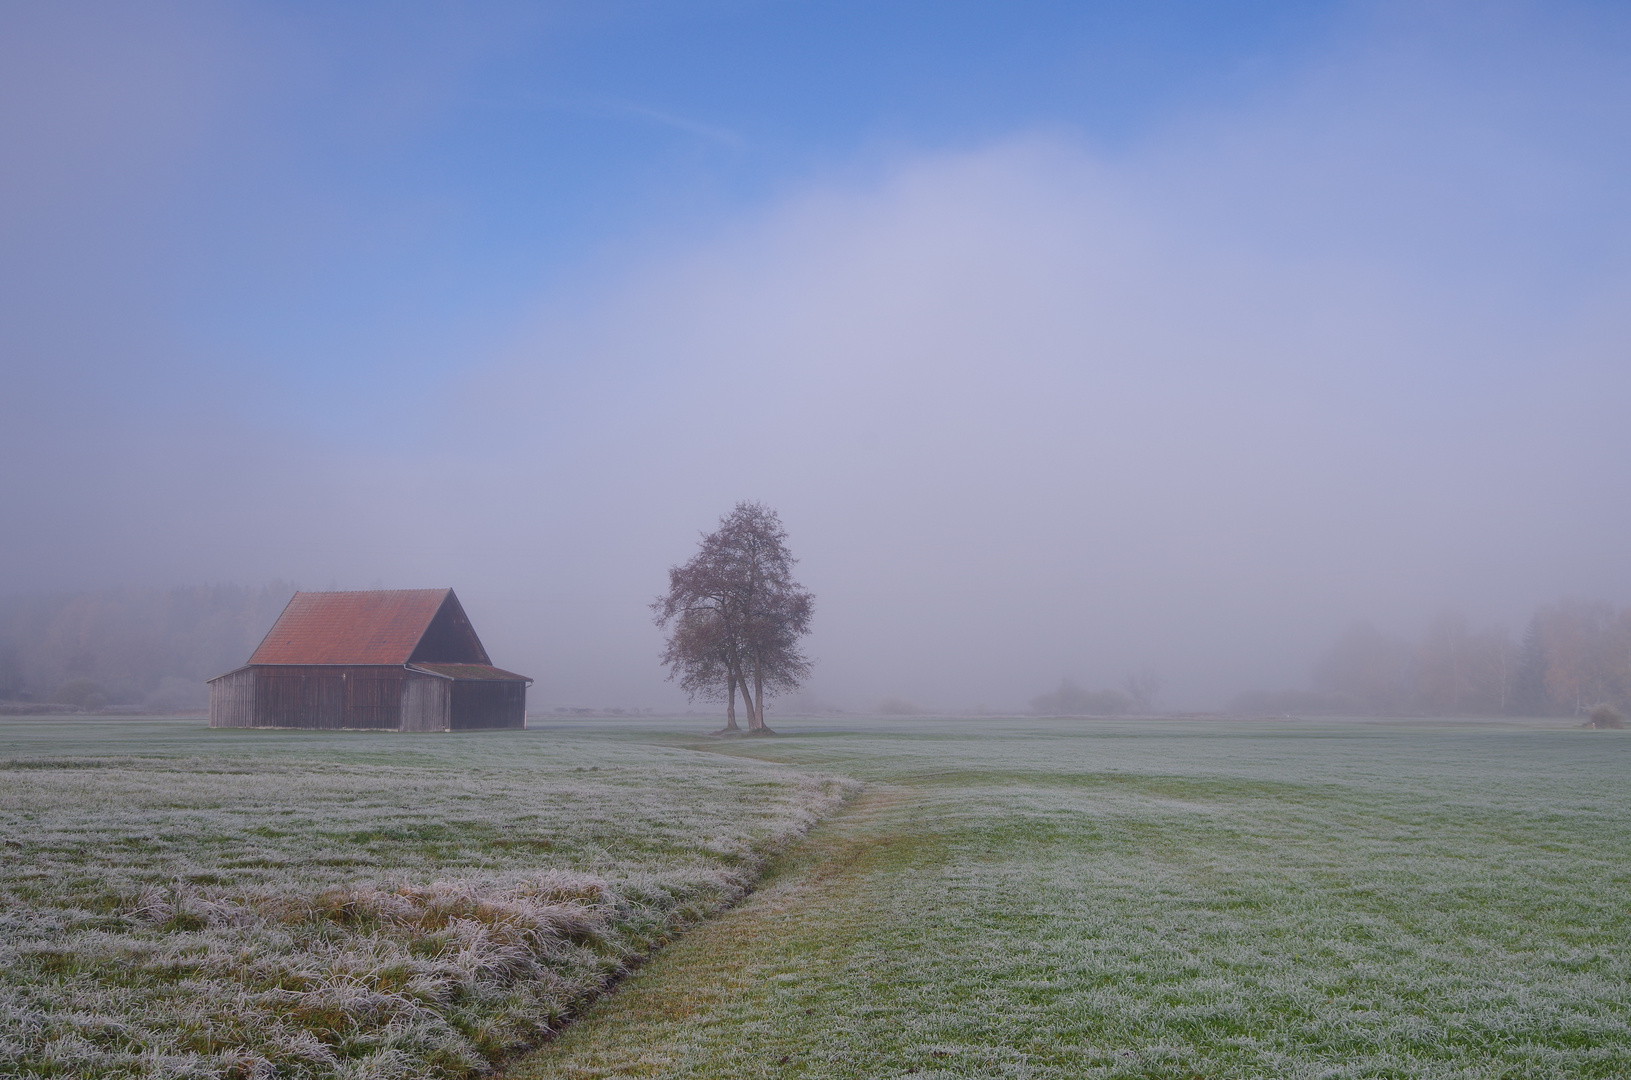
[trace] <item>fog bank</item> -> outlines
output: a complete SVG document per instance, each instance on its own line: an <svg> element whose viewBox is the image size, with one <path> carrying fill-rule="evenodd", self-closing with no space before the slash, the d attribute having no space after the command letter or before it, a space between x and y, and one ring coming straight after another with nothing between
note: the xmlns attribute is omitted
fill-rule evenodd
<svg viewBox="0 0 1631 1080"><path fill-rule="evenodd" d="M1358 618L1409 636L1446 606L1517 629L1537 604L1570 594L1629 604L1624 401L1631 400L1626 33L1610 16L1514 7L1492 18L1382 10L1254 96L1172 117L1115 147L1053 124L948 145L872 148L698 224L623 240L495 308L436 311L435 289L401 292L401 324L364 341L231 334L196 284L204 248L168 246L146 234L134 180L54 186L12 151L31 200L2 224L21 239L0 267L49 301L18 305L4 344L16 367L0 436L9 549L0 580L4 592L288 579L313 587L455 587L498 664L537 677L536 703L684 707L657 667L658 639L645 606L698 537L740 498L778 508L817 602L814 695L855 710L895 696L928 707L1014 709L1061 682L1113 687L1130 670L1160 671L1169 708L1218 706L1247 688L1299 686L1338 632ZM203 176L187 148L212 121L181 108L202 84L155 84L159 139L144 142L138 179L175 197ZM183 20L200 59L175 78L230 81L233 35ZM53 245L56 233L92 202L117 223L110 249ZM16 130L46 131L51 99Z"/></svg>

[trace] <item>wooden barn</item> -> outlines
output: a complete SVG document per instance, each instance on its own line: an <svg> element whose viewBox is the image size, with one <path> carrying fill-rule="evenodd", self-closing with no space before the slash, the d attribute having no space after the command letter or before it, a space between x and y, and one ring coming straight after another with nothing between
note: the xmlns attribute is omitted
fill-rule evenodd
<svg viewBox="0 0 1631 1080"><path fill-rule="evenodd" d="M528 677L494 667L452 589L296 593L245 666L210 680L210 726L229 727L437 731L523 728Z"/></svg>

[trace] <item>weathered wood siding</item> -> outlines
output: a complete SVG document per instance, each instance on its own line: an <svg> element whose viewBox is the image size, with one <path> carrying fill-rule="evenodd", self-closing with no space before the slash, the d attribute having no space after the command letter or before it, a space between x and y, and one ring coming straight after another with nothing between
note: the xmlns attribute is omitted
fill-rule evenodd
<svg viewBox="0 0 1631 1080"><path fill-rule="evenodd" d="M398 729L402 726L405 673L398 668L354 667L345 670L346 698L344 726L348 728L379 729Z"/></svg>
<svg viewBox="0 0 1631 1080"><path fill-rule="evenodd" d="M220 677L209 682L209 726L220 728L231 727L242 728L255 726L255 673L253 668L245 668Z"/></svg>
<svg viewBox="0 0 1631 1080"><path fill-rule="evenodd" d="M516 729L524 728L526 683L518 680L452 679L384 665L254 665L210 682L210 723L212 727L267 727L313 729L375 729L413 731Z"/></svg>
<svg viewBox="0 0 1631 1080"><path fill-rule="evenodd" d="M477 680L460 680L452 682L451 705L451 730L519 729L524 727L526 683L521 681Z"/></svg>
<svg viewBox="0 0 1631 1080"><path fill-rule="evenodd" d="M317 729L338 729L345 726L346 677L343 670L326 667L260 666L256 670L255 714L257 726Z"/></svg>
<svg viewBox="0 0 1631 1080"><path fill-rule="evenodd" d="M429 675L411 675L402 683L401 731L442 731L450 729L451 680Z"/></svg>
<svg viewBox="0 0 1631 1080"><path fill-rule="evenodd" d="M374 666L280 665L256 665L211 682L211 725L218 727L271 727L317 729L397 729L401 720L401 687L405 673L399 668Z"/></svg>

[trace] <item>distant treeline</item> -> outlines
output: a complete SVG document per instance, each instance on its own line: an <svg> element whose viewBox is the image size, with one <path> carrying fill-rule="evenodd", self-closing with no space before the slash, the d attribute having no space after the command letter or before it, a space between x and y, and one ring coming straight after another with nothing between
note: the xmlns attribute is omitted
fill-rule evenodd
<svg viewBox="0 0 1631 1080"><path fill-rule="evenodd" d="M1062 679L1058 689L1031 699L1030 706L1034 713L1051 716L1118 716L1133 711L1134 703L1130 696L1116 689L1088 690L1067 679Z"/></svg>
<svg viewBox="0 0 1631 1080"><path fill-rule="evenodd" d="M1618 609L1606 602L1566 599L1538 608L1517 641L1502 627L1472 630L1461 615L1446 612L1434 620L1420 640L1412 641L1383 633L1368 623L1356 623L1343 633L1315 669L1312 689L1245 693L1233 701L1233 711L1248 714L1577 716L1603 703L1631 712L1631 607Z"/></svg>
<svg viewBox="0 0 1631 1080"><path fill-rule="evenodd" d="M197 708L207 703L206 679L242 665L295 591L293 584L275 582L259 588L230 585L179 587L157 590L111 590L79 594L17 595L0 598L0 700L51 703L90 709L134 705L149 710Z"/></svg>

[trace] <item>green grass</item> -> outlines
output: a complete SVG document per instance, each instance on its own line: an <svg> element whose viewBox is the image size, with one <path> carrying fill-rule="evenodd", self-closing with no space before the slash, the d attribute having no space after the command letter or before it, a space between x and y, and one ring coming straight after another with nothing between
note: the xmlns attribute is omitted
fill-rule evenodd
<svg viewBox="0 0 1631 1080"><path fill-rule="evenodd" d="M724 741L691 736L699 721L582 722L539 731L458 736L206 731L196 722L0 720L0 1073L70 1076L459 1076L500 1063L511 1080L602 1077L1369 1077L1631 1077L1631 735L1538 723L1116 722L994 720L779 720L783 738Z"/></svg>
<svg viewBox="0 0 1631 1080"><path fill-rule="evenodd" d="M864 777L869 790L775 866L765 887L740 906L680 941L558 1039L505 1074L515 1080L555 1077L1624 1077L1631 1071L1631 742L1624 735L1511 724L1172 723L868 721L865 730L727 745L726 752Z"/></svg>

